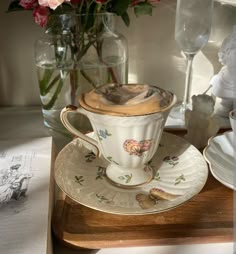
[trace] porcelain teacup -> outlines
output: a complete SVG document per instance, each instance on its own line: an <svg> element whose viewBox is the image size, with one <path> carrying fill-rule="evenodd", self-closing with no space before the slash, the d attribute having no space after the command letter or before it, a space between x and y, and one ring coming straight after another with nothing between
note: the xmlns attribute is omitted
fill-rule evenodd
<svg viewBox="0 0 236 254"><path fill-rule="evenodd" d="M153 179L153 170L149 163L157 150L159 143L168 114L176 102L176 95L157 87L139 84L135 84L117 85L111 84L99 89L95 89L79 97L79 107L71 106L65 107L61 112L61 121L68 130L75 135L89 148L98 156L103 156L109 163L106 172L107 179L111 182L119 186L128 188L142 185L149 182ZM82 133L73 126L71 124L68 119L68 114L72 112L85 115L89 119L95 134L96 140ZM110 93L113 89L116 92Z"/></svg>

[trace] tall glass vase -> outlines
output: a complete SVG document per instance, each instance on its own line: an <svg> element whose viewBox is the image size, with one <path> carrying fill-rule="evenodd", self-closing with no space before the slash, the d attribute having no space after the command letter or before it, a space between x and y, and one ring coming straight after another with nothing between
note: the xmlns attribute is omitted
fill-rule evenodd
<svg viewBox="0 0 236 254"><path fill-rule="evenodd" d="M70 135L61 123L60 118L60 112L63 107L70 104L77 106L77 97L84 92L107 83L127 83L128 69L128 65L127 42L123 35L116 32L115 27L115 15L110 13L103 14L81 15L71 14L55 15L49 20L48 27L44 36L36 41L35 46L35 58L37 69L37 73L44 123L49 129L58 132L68 135ZM71 119L78 127L84 131L90 131L90 126L86 118L82 116L79 120L77 115L75 119Z"/></svg>

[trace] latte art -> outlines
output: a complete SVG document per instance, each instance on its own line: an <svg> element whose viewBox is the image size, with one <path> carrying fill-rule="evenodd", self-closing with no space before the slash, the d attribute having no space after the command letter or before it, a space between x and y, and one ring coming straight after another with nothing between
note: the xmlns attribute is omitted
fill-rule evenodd
<svg viewBox="0 0 236 254"><path fill-rule="evenodd" d="M81 106L90 111L100 113L104 113L114 115L121 115L130 116L148 114L164 111L170 106L173 101L173 94L160 88L146 84L107 84L91 91L83 95L79 100Z"/></svg>

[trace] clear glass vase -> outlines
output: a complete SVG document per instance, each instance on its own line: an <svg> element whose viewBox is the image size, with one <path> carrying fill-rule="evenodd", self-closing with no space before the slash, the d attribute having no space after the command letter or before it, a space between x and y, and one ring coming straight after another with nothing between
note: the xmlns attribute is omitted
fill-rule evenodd
<svg viewBox="0 0 236 254"><path fill-rule="evenodd" d="M48 27L44 36L36 41L35 46L35 58L37 69L37 73L44 123L49 129L58 132L69 135L67 131L61 123L60 118L60 113L63 107L70 104L77 106L77 98L80 94L93 88L108 83L127 83L128 71L128 65L127 42L124 36L115 31L115 15L110 13L104 13L102 14L84 15L68 14L52 16L48 23ZM84 131L90 131L90 126L86 118L82 116L79 120L77 115L75 119L71 119L78 127Z"/></svg>

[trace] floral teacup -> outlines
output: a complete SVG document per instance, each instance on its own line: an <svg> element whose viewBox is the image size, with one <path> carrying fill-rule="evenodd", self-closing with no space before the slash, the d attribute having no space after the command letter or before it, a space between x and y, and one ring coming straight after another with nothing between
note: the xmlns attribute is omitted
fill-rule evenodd
<svg viewBox="0 0 236 254"><path fill-rule="evenodd" d="M153 171L149 163L157 150L164 126L166 120L169 112L176 102L176 96L169 92L159 88L146 85L135 84L121 85L110 85L94 90L81 96L79 100L80 107L68 106L63 109L61 113L61 120L64 125L69 131L77 136L98 156L103 155L105 159L110 162L106 170L107 179L118 186L127 187L135 187L147 183L153 179ZM87 116L90 121L96 136L96 140L85 135L78 130L74 128L68 120L68 113L73 112Z"/></svg>

